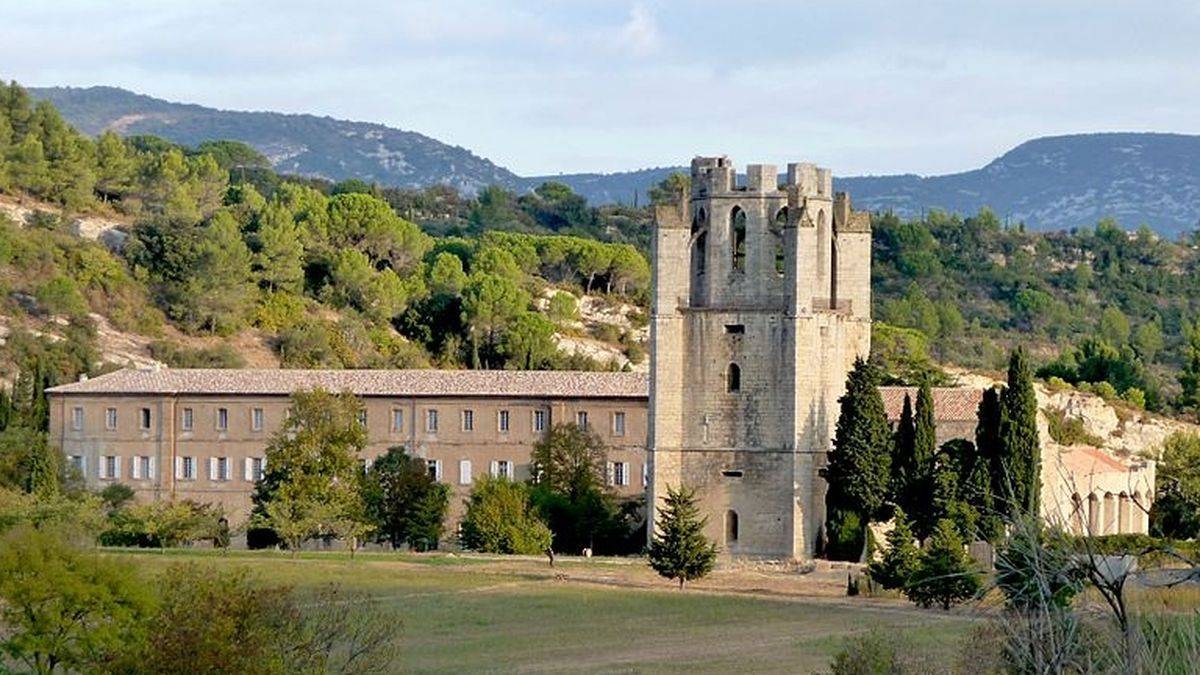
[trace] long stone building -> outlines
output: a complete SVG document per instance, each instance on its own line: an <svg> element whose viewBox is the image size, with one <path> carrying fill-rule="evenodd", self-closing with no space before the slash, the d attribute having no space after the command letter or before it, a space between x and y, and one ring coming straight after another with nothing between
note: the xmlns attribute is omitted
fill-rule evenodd
<svg viewBox="0 0 1200 675"><path fill-rule="evenodd" d="M648 377L634 373L603 373L488 371L391 371L201 370L165 369L123 370L51 389L51 437L94 490L118 482L132 487L138 500L184 499L222 505L235 524L247 518L254 483L262 471L265 446L285 417L291 393L316 387L353 393L363 398L368 439L364 460L369 461L392 446L402 445L427 461L430 472L453 489L448 531L453 532L471 483L478 475L493 474L528 479L532 446L551 423L582 423L595 430L610 447L608 479L619 496L636 499L647 493ZM1143 514L1134 504L1144 504L1153 486L1153 474L1095 448L1076 448L1056 453L1069 469L1070 486L1047 464L1043 504L1078 505L1077 515L1061 517L1077 529L1099 533L1147 531ZM933 390L939 442L973 436L980 389L948 388ZM882 387L881 391L890 421L898 420L904 395L913 391L902 387ZM733 550L723 531L715 532L725 551Z"/></svg>
<svg viewBox="0 0 1200 675"><path fill-rule="evenodd" d="M392 446L402 446L427 461L431 474L453 487L450 519L456 520L474 477L486 474L528 479L531 447L552 424L571 422L594 430L611 449L608 459L610 484L619 495L640 496L645 486L646 376L632 373L404 370L234 370L161 368L122 370L51 389L51 437L94 488L119 481L132 487L140 499L185 499L222 505L233 522L246 519L254 483L262 474L265 447L288 413L291 393L319 388L334 392L350 392L362 399L368 440L363 459L368 463Z"/></svg>

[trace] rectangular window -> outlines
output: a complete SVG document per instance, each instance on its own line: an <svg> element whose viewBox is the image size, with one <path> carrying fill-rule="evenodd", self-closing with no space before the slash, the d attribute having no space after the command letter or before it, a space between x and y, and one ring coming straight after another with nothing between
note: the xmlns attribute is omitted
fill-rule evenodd
<svg viewBox="0 0 1200 675"><path fill-rule="evenodd" d="M399 432L403 431L403 410L399 409L392 409L392 420L391 427L393 432Z"/></svg>
<svg viewBox="0 0 1200 675"><path fill-rule="evenodd" d="M577 426L582 429L588 429L588 413L585 411L577 411Z"/></svg>
<svg viewBox="0 0 1200 675"><path fill-rule="evenodd" d="M472 482L472 465L470 460L460 460L459 465L459 485L470 485Z"/></svg>
<svg viewBox="0 0 1200 675"><path fill-rule="evenodd" d="M509 410L500 410L498 418L498 427L500 432L508 432L510 424Z"/></svg>
<svg viewBox="0 0 1200 675"><path fill-rule="evenodd" d="M107 430L115 430L117 427L117 408L107 408L105 414L105 425Z"/></svg>
<svg viewBox="0 0 1200 675"><path fill-rule="evenodd" d="M184 431L193 431L194 416L193 409L189 407L187 408L183 408L181 415L181 426Z"/></svg>
<svg viewBox="0 0 1200 675"><path fill-rule="evenodd" d="M441 465L440 460L429 459L426 460L427 466L427 471L430 477L436 481L440 480L441 476Z"/></svg>
<svg viewBox="0 0 1200 675"><path fill-rule="evenodd" d="M99 477L103 479L114 479L119 478L118 459L116 456L102 456L101 468Z"/></svg>
<svg viewBox="0 0 1200 675"><path fill-rule="evenodd" d="M497 460L492 463L492 475L495 477L504 477L509 479L513 479L513 463L507 460Z"/></svg>
<svg viewBox="0 0 1200 675"><path fill-rule="evenodd" d="M360 410L357 415L358 421L361 427L366 428L367 426L367 410Z"/></svg>
<svg viewBox="0 0 1200 675"><path fill-rule="evenodd" d="M210 479L217 481L226 481L230 479L229 460L227 457L219 457L210 459Z"/></svg>
<svg viewBox="0 0 1200 675"><path fill-rule="evenodd" d="M427 410L427 423L426 427L428 432L437 432L438 428L438 411L435 409Z"/></svg>
<svg viewBox="0 0 1200 675"><path fill-rule="evenodd" d="M735 334L739 335L745 333L745 326L741 324L725 324L725 332L728 334Z"/></svg>
<svg viewBox="0 0 1200 675"><path fill-rule="evenodd" d="M628 477L628 463L622 462L615 462L613 468L613 484L619 486L626 486L629 484Z"/></svg>
<svg viewBox="0 0 1200 675"><path fill-rule="evenodd" d="M626 430L626 417L625 412L621 411L613 412L613 425L612 432L614 436L625 436Z"/></svg>
<svg viewBox="0 0 1200 675"><path fill-rule="evenodd" d="M263 472L263 459L259 457L253 457L245 459L245 466L244 479L250 482L256 482L261 480Z"/></svg>
<svg viewBox="0 0 1200 675"><path fill-rule="evenodd" d="M140 408L139 427L142 430L149 430L151 427L151 412L150 408Z"/></svg>
<svg viewBox="0 0 1200 675"><path fill-rule="evenodd" d="M86 464L84 456L80 455L71 455L70 460L71 466L81 474L86 474Z"/></svg>
<svg viewBox="0 0 1200 675"><path fill-rule="evenodd" d="M466 409L462 411L462 427L463 431L473 431L473 410Z"/></svg>
<svg viewBox="0 0 1200 675"><path fill-rule="evenodd" d="M178 478L185 480L194 480L196 476L195 458L190 456L185 456L183 457L179 457L179 463Z"/></svg>
<svg viewBox="0 0 1200 675"><path fill-rule="evenodd" d="M546 430L546 411L542 410L535 410L533 416L533 426L535 432L541 432Z"/></svg>
<svg viewBox="0 0 1200 675"><path fill-rule="evenodd" d="M264 424L264 412L262 408L256 408L258 407L252 409L251 414L251 426L253 431L262 431Z"/></svg>
<svg viewBox="0 0 1200 675"><path fill-rule="evenodd" d="M220 408L217 410L216 429L220 431L226 431L228 428L228 408Z"/></svg>
<svg viewBox="0 0 1200 675"><path fill-rule="evenodd" d="M75 407L72 411L72 430L82 430L84 425L84 409L81 407Z"/></svg>
<svg viewBox="0 0 1200 675"><path fill-rule="evenodd" d="M140 456L135 459L135 478L142 479L153 479L153 465L151 456Z"/></svg>

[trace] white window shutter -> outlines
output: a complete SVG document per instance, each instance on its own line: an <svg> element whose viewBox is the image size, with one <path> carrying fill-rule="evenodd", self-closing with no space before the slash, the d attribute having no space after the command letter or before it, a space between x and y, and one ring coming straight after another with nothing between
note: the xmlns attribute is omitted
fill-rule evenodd
<svg viewBox="0 0 1200 675"><path fill-rule="evenodd" d="M508 461L506 464L506 477L510 479L510 480L514 478L515 467L513 461Z"/></svg>
<svg viewBox="0 0 1200 675"><path fill-rule="evenodd" d="M218 474L218 459L215 457L209 457L209 480L217 480L221 477Z"/></svg>
<svg viewBox="0 0 1200 675"><path fill-rule="evenodd" d="M175 459L175 479L184 479L183 470L184 462L182 456L177 456Z"/></svg>
<svg viewBox="0 0 1200 675"><path fill-rule="evenodd" d="M265 455L261 460L261 471L265 474L267 467L267 458Z"/></svg>
<svg viewBox="0 0 1200 675"><path fill-rule="evenodd" d="M148 474L146 478L150 479L154 479L156 476L156 457L150 455L149 459Z"/></svg>
<svg viewBox="0 0 1200 675"><path fill-rule="evenodd" d="M122 468L122 459L119 455L114 458L114 473L115 475L110 478L119 479L123 477Z"/></svg>
<svg viewBox="0 0 1200 675"><path fill-rule="evenodd" d="M496 459L490 462L490 472L493 477L499 477L499 463Z"/></svg>
<svg viewBox="0 0 1200 675"><path fill-rule="evenodd" d="M252 481L253 477L253 459L247 456L244 460L244 478L247 482Z"/></svg>
<svg viewBox="0 0 1200 675"><path fill-rule="evenodd" d="M97 469L97 477L104 480L107 476L105 475L106 467L107 462L106 461L105 456L100 456L99 459Z"/></svg>
<svg viewBox="0 0 1200 675"><path fill-rule="evenodd" d="M460 460L459 464L460 474L459 483L462 485L469 485L472 481L472 468L470 460Z"/></svg>
<svg viewBox="0 0 1200 675"><path fill-rule="evenodd" d="M80 467L82 475L86 478L87 470L87 455L80 455Z"/></svg>
<svg viewBox="0 0 1200 675"><path fill-rule="evenodd" d="M140 456L134 455L131 461L131 475L134 480L142 479L141 472L141 467Z"/></svg>
<svg viewBox="0 0 1200 675"><path fill-rule="evenodd" d="M606 478L607 484L612 485L614 484L615 463L611 462L606 462Z"/></svg>

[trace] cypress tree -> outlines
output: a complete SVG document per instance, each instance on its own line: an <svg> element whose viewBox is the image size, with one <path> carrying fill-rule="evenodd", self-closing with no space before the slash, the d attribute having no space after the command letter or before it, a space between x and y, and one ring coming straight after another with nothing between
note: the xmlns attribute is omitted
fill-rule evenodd
<svg viewBox="0 0 1200 675"><path fill-rule="evenodd" d="M874 367L860 357L848 377L846 393L839 399L840 411L828 464L821 473L829 485L826 501L827 512L848 511L858 514L862 523L881 515L888 494L891 458L890 449L890 434L882 398L878 389L878 374Z"/></svg>
<svg viewBox="0 0 1200 675"><path fill-rule="evenodd" d="M716 555L716 545L708 541L703 532L707 519L700 516L693 490L685 488L673 489L668 486L668 493L663 507L659 509L658 526L649 550L649 560L653 569L664 577L677 580L682 591L686 581L697 579L707 575L714 566Z"/></svg>
<svg viewBox="0 0 1200 675"><path fill-rule="evenodd" d="M1039 511L1040 489L1040 445L1037 426L1037 401L1033 386L1032 371L1023 349L1019 347L1011 354L1008 372L1008 385L1001 396L1000 439L1002 461L1011 484L1010 493L1011 499L1012 515L1017 511L1036 515Z"/></svg>
<svg viewBox="0 0 1200 675"><path fill-rule="evenodd" d="M990 542L1000 534L1001 523L1007 517L1011 503L1007 498L1009 485L1002 460L1000 437L1001 399L1001 389L990 387L984 390L977 410L976 445L976 452L981 468L987 475L989 498L991 503L988 509L980 514L983 520L983 529Z"/></svg>
<svg viewBox="0 0 1200 675"><path fill-rule="evenodd" d="M871 562L867 569L872 579L886 589L902 589L907 585L918 564L920 553L916 546L913 533L903 510L897 509L892 530L886 534L887 548L883 552L879 560Z"/></svg>
<svg viewBox="0 0 1200 675"><path fill-rule="evenodd" d="M914 459L915 431L911 398L906 392L904 397L902 411L894 432L893 441L891 491L892 502L902 509L907 510L911 506L907 499L907 488L909 477L915 473L912 463Z"/></svg>

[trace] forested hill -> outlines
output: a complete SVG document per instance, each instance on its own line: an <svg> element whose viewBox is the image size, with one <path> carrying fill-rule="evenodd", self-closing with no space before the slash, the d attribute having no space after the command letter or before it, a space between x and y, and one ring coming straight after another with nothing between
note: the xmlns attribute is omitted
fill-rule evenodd
<svg viewBox="0 0 1200 675"><path fill-rule="evenodd" d="M1200 225L1200 136L1146 133L1111 133L1040 138L1023 143L981 168L955 174L925 177L914 175L836 177L836 189L849 191L858 206L912 218L934 208L968 215L987 205L1009 223L1024 222L1030 229L1055 230L1088 225L1108 216L1132 227L1145 223L1161 234L1172 236ZM386 186L413 187L448 184L471 194L490 184L525 193L547 180L563 182L594 205L644 203L649 189L680 166L613 173L523 177L472 153L417 133L374 124L267 112L237 112L169 102L110 87L32 89L32 95L52 101L73 126L93 136L108 128L124 135L154 134L191 147L206 141L230 139L245 142L266 155L275 171L338 180L356 178ZM755 158L735 157L741 163Z"/></svg>
<svg viewBox="0 0 1200 675"><path fill-rule="evenodd" d="M211 140L236 140L249 144L265 155L278 172L341 180L351 177L390 186L414 188L444 183L469 192L494 184L513 186L519 179L507 170L460 147L453 146L415 132L396 129L378 124L338 120L327 117L261 112L225 111L196 105L171 102L111 87L67 88L54 87L28 90L34 97L51 101L70 124L92 136L111 129L124 136L143 134L156 135L190 147Z"/></svg>

